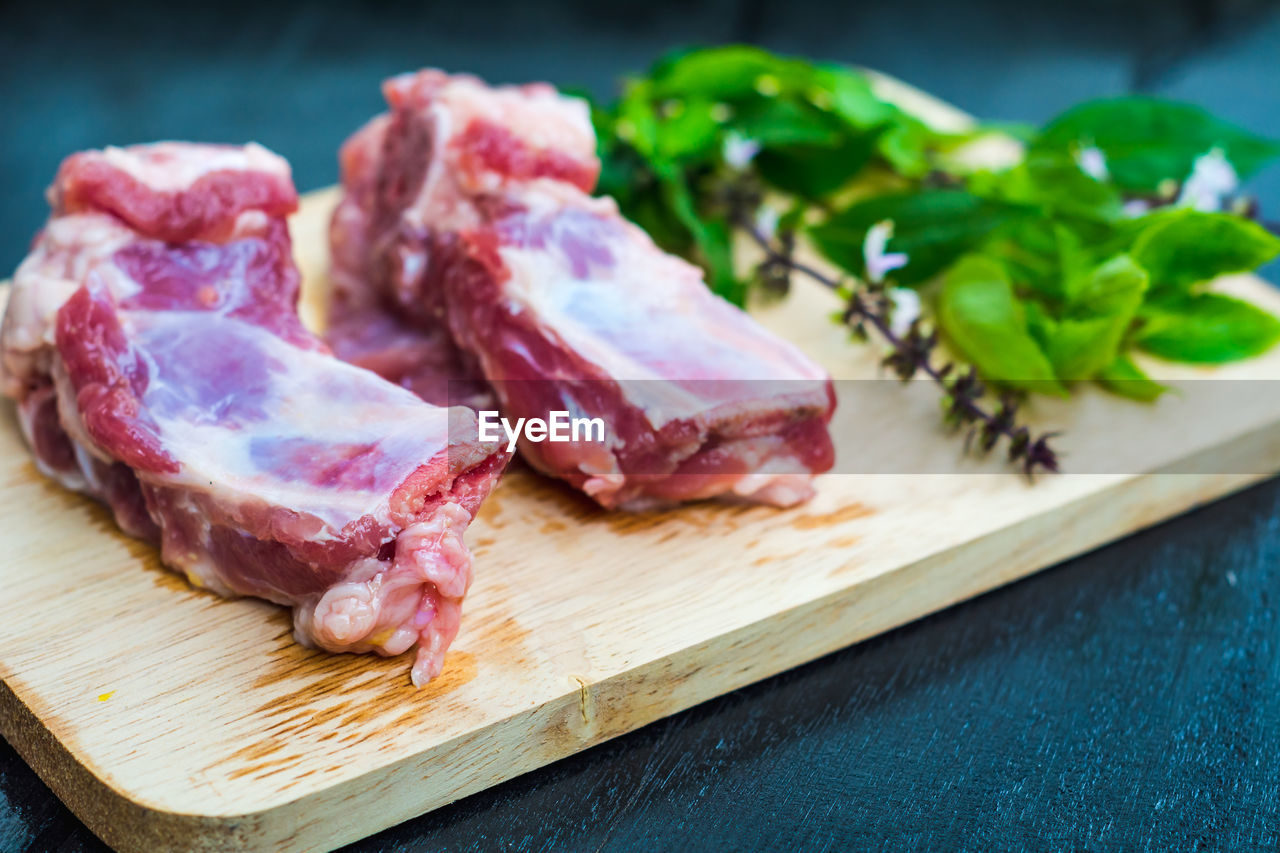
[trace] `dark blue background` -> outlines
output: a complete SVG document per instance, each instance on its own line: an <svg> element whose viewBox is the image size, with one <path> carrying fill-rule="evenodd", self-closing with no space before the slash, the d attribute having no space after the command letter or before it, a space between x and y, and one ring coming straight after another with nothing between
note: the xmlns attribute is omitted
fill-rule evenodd
<svg viewBox="0 0 1280 853"><path fill-rule="evenodd" d="M778 847L922 849L1277 849L1280 835L1280 483L1269 483L1002 590L663 722L366 840L355 848L677 849ZM1280 138L1280 6L1262 2L1078 2L1059 6L1018 2L765 3L730 0L689 5L638 0L555 3L490 2L287 6L236 1L180 10L158 5L44 3L0 6L0 270L12 270L45 214L41 193L63 155L78 148L168 138L261 142L290 158L303 190L333 183L340 140L380 106L377 82L387 74L429 64L507 81L541 78L607 93L619 76L674 45L738 40L881 68L986 118L1039 121L1086 97L1136 89L1198 102L1259 132ZM0 850L93 849L99 845L7 746L0 743ZM1280 219L1280 169L1273 168L1254 183L1267 214Z"/></svg>

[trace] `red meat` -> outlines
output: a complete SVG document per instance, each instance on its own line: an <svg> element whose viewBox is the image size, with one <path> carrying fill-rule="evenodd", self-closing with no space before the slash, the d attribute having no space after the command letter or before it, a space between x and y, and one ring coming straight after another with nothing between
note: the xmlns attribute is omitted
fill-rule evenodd
<svg viewBox="0 0 1280 853"><path fill-rule="evenodd" d="M330 228L340 304L360 306L423 332L418 341L465 379L487 381L507 418L546 418L555 410L605 421L605 442L521 442L521 451L534 467L574 484L605 506L631 508L721 495L788 506L810 497L812 476L833 466L834 452L827 428L835 403L828 375L792 345L767 332L745 313L709 292L698 269L660 250L644 232L621 217L613 201L588 196L600 168L585 103L560 96L549 86L489 87L474 78L430 70L391 79L383 88L392 110L374 119L349 140L342 152L344 196Z"/></svg>
<svg viewBox="0 0 1280 853"><path fill-rule="evenodd" d="M56 211L17 273L0 340L4 391L16 400L25 434L42 471L109 504L123 530L159 544L163 561L198 585L226 595L254 595L292 607L298 640L330 650L398 654L416 646L415 683L434 677L458 628L462 597L471 581L471 561L461 535L505 466L506 454L478 440L474 412L432 406L389 382L338 359L300 324L296 309L299 281L283 216L297 204L286 163L263 149L166 144L75 154L63 164L50 195Z"/></svg>

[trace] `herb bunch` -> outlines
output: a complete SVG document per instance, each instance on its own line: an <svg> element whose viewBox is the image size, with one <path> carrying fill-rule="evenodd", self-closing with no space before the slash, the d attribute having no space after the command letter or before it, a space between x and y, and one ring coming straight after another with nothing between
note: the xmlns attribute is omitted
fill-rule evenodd
<svg viewBox="0 0 1280 853"><path fill-rule="evenodd" d="M1218 276L1255 269L1280 254L1280 240L1254 219L1256 205L1239 194L1238 184L1280 153L1280 146L1213 117L1197 107L1142 97L1109 99L1077 105L1039 130L1019 130L1023 155L998 168L973 166L969 151L1010 129L979 125L959 132L940 132L878 94L871 78L854 68L781 57L753 47L733 46L675 53L626 83L620 99L592 108L604 166L599 187L664 248L702 264L713 291L742 306L753 290L784 292L797 272L840 292L847 309L838 317L861 339L871 332L889 347L884 363L901 379L927 375L941 387L949 420L966 428L982 450L1005 438L1011 455L1029 471L1056 466L1047 441L1017 424L1017 398L1033 392L1065 397L1080 382L1093 381L1130 398L1154 401L1165 389L1142 372L1133 353L1208 365L1254 356L1280 341L1280 321L1260 308L1212 289ZM734 232L743 233L765 252L765 262L746 272L734 264ZM800 241L811 246L847 277L839 282L793 257ZM972 366L933 366L932 354L940 337ZM983 407L984 383L1001 393L996 405Z"/></svg>
<svg viewBox="0 0 1280 853"><path fill-rule="evenodd" d="M787 250L788 240L780 250L752 223L742 222L743 229L764 253L763 276L770 280L778 274L801 273L841 295L846 303L839 317L861 340L869 337L866 330L869 325L890 348L881 363L905 383L921 374L942 388L945 420L952 427L966 430L966 447L975 444L983 453L990 452L1002 439L1006 440L1009 461L1018 462L1029 477L1042 470L1053 472L1058 471L1058 457L1049 443L1054 433L1046 432L1034 437L1028 427L1018 423L1018 400L1011 394L1003 394L994 412L982 404L986 389L973 366L960 371L952 361L935 364L933 355L938 343L937 330L926 331L918 318L913 319L902 334L893 327L890 308L882 290L871 288L853 290L810 266L797 262Z"/></svg>

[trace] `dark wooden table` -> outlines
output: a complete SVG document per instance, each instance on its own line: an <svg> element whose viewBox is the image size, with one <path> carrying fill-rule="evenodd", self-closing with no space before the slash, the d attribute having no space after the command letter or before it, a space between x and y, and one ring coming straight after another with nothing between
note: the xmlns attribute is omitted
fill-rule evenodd
<svg viewBox="0 0 1280 853"><path fill-rule="evenodd" d="M361 842L352 849L867 849L1277 849L1280 837L1280 490L1277 480L897 631L715 701ZM380 106L376 83L386 74L427 64L477 72L496 80L544 78L607 92L613 79L675 44L754 40L775 48L880 67L984 117L1040 121L1078 99L1133 89L1193 100L1263 133L1280 138L1280 9L1273 3L1078 2L1047 10L1022 2L841 4L712 1L692 8L650 1L535 3L303 5L291 9L239 0L175 12L168 5L68 4L55 1L0 9L0 270L12 270L45 215L41 192L63 154L78 148L167 137L236 141L254 138L291 158L303 189L334 182L336 147L348 132ZM101 847L6 744L0 744L0 850L81 850ZM1280 168L1254 182L1266 212L1280 219Z"/></svg>

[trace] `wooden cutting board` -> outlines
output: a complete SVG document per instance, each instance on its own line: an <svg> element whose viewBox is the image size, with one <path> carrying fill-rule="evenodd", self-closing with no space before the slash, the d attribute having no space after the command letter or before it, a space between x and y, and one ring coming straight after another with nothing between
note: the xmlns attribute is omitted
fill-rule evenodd
<svg viewBox="0 0 1280 853"><path fill-rule="evenodd" d="M443 676L419 691L408 683L409 660L320 654L294 644L286 611L256 600L224 601L163 570L153 549L119 534L104 509L41 478L27 455L9 405L0 414L0 677L0 731L79 817L107 842L122 849L328 849L379 830L719 695L1036 571L1280 471L1279 351L1213 372L1153 366L1180 388L1153 407L1131 403L1086 388L1070 400L1036 404L1036 422L1061 428L1066 474L1029 483L995 461L966 460L938 425L936 394L929 387L845 383L834 435L845 473L823 477L813 502L791 510L705 504L650 514L608 514L554 482L514 469L486 504L467 536L476 557L476 580ZM761 320L807 349L839 378L876 377L876 351L852 344L828 319L828 294L800 286L789 302L760 311ZM325 224L334 193L309 196L294 224L313 319L324 296ZM963 116L896 84L881 84L939 125L963 123ZM1228 286L1280 312L1280 297L1262 281L1242 277Z"/></svg>

